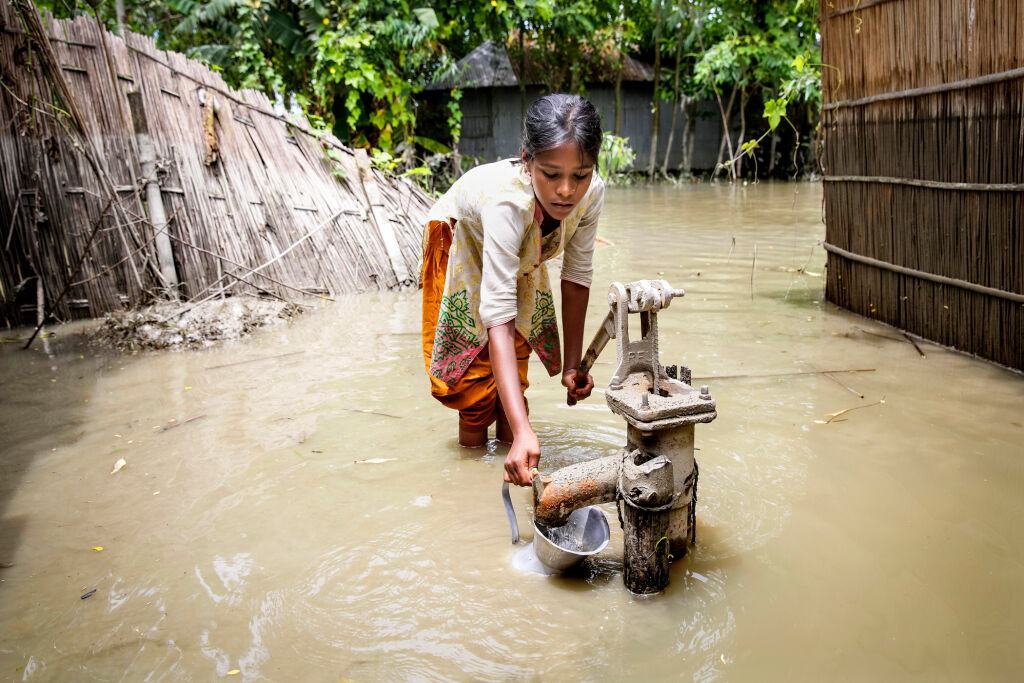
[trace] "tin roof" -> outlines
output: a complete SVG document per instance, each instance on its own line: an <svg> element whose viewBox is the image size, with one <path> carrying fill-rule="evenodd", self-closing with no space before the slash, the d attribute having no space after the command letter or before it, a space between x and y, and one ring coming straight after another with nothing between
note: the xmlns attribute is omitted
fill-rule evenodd
<svg viewBox="0 0 1024 683"><path fill-rule="evenodd" d="M468 89L494 87L511 87L520 85L520 79L506 49L492 40L487 40L458 61L452 69L426 86L426 90ZM653 70L651 66L625 55L623 61L623 81L653 81ZM586 82L614 82L616 75L607 61L588 56ZM546 82L539 74L544 67L534 59L533 50L529 45L526 50L526 58L524 83L532 85Z"/></svg>

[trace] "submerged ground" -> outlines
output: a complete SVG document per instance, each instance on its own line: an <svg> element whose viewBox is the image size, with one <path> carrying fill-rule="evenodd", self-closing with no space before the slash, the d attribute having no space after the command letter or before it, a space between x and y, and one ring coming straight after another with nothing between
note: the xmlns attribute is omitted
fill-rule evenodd
<svg viewBox="0 0 1024 683"><path fill-rule="evenodd" d="M766 184L610 190L599 233L613 244L599 248L587 336L603 315L608 282L661 277L688 292L660 316L662 363L686 363L714 394L720 417L696 428L700 477L697 546L673 568L669 591L653 600L630 597L621 584L621 538L611 506L612 541L602 554L570 577L550 578L516 571L499 493L504 446L474 452L457 446L455 417L429 398L419 343L416 293L353 296L247 340L201 351L114 356L78 346L59 329L50 354L0 348L0 633L0 675L11 680L207 680L230 676L248 680L514 680L725 679L1012 680L1024 676L1024 378L1007 370L922 342L923 357L898 332L824 303L820 185ZM573 409L564 405L564 390L534 362L528 394L547 469L616 452L624 442L624 423L607 410L600 395ZM610 345L594 372L598 387L608 384L615 349ZM521 526L529 539L527 496L516 497ZM796 374L845 369L872 370L842 375Z"/></svg>

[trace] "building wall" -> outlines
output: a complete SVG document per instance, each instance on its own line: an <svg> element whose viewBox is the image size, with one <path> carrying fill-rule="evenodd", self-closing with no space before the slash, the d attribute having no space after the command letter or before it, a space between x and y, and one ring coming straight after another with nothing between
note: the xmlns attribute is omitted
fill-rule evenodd
<svg viewBox="0 0 1024 683"><path fill-rule="evenodd" d="M520 90L515 87L467 89L461 101L463 117L460 151L463 155L478 157L487 162L518 155L520 151L522 104ZM653 86L649 83L624 83L622 87L622 113L620 135L629 139L630 145L637 154L635 168L645 170L648 164L652 131L652 117L651 113ZM711 101L699 103L691 170L708 170L714 167L722 137L717 111ZM587 95L600 112L604 129L610 131L614 125L614 86L601 84L590 87ZM664 153L671 117L672 102L663 102L660 113L659 136L657 159L659 167ZM686 119L684 112L679 112L668 168L677 170L681 161L681 141ZM527 104L543 94L541 87L526 88Z"/></svg>

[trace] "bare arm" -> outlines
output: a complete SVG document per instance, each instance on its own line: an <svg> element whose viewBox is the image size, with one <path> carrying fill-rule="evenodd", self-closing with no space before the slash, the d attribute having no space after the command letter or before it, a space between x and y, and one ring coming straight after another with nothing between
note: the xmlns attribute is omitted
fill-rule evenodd
<svg viewBox="0 0 1024 683"><path fill-rule="evenodd" d="M577 401L589 397L593 388L593 380L590 374L577 378L576 369L580 363L582 352L584 325L589 297L589 288L574 282L563 279L561 283L563 334L563 360L562 383Z"/></svg>
<svg viewBox="0 0 1024 683"><path fill-rule="evenodd" d="M505 461L505 481L524 486L531 484L530 470L538 465L540 456L539 442L529 421L521 387L515 351L515 324L512 320L488 329L491 362L500 400L513 434L513 442Z"/></svg>

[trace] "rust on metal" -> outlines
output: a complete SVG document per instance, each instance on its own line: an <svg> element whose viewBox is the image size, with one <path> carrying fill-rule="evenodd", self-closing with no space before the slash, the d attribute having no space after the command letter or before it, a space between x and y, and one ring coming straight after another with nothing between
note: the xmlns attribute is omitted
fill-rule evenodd
<svg viewBox="0 0 1024 683"><path fill-rule="evenodd" d="M538 521L547 526L559 526L565 523L571 513L579 508L613 500L617 484L619 457L611 456L581 463L563 468L552 475L543 479L544 486L538 495L535 489L535 514Z"/></svg>

